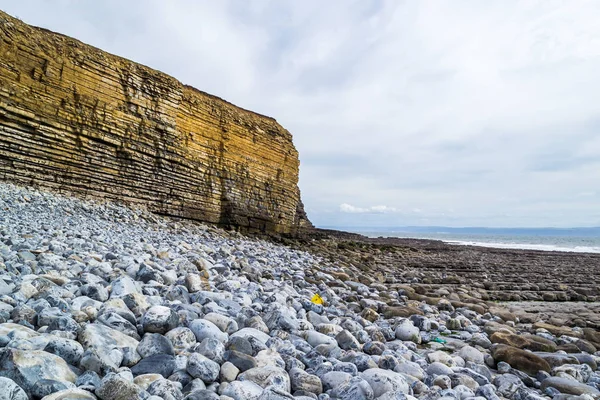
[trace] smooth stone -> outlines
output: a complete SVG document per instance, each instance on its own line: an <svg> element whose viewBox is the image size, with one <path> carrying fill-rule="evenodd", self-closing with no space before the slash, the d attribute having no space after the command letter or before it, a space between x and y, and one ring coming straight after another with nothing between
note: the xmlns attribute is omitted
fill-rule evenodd
<svg viewBox="0 0 600 400"><path fill-rule="evenodd" d="M506 362L516 369L524 372L534 377L538 371L543 371L550 372L551 369L549 364L542 358L528 351L501 344L492 349L493 360Z"/></svg>
<svg viewBox="0 0 600 400"><path fill-rule="evenodd" d="M332 398L342 400L371 400L375 399L373 389L369 383L360 377L357 376L352 378L348 381L341 384L332 390L330 394Z"/></svg>
<svg viewBox="0 0 600 400"><path fill-rule="evenodd" d="M200 378L203 382L208 383L216 381L219 376L220 368L219 364L206 357L198 353L194 353L190 355L187 366L187 371L192 377L196 378Z"/></svg>
<svg viewBox="0 0 600 400"><path fill-rule="evenodd" d="M452 373L449 377L451 381L451 387L453 387L461 385L465 386L474 391L476 391L480 385L477 381L468 375L464 374L456 373Z"/></svg>
<svg viewBox="0 0 600 400"><path fill-rule="evenodd" d="M258 400L263 391L262 387L255 383L250 381L234 381L228 384L222 391L222 395L227 396L234 400Z"/></svg>
<svg viewBox="0 0 600 400"><path fill-rule="evenodd" d="M232 398L228 396L220 396L214 392L207 389L203 389L201 390L196 390L186 395L183 400L228 400Z"/></svg>
<svg viewBox="0 0 600 400"><path fill-rule="evenodd" d="M473 362L477 364L484 364L484 355L480 351L473 347L468 345L461 348L458 352L458 356L467 362L469 361Z"/></svg>
<svg viewBox="0 0 600 400"><path fill-rule="evenodd" d="M231 363L227 361L221 365L219 377L222 382L230 382L236 380L237 376L238 376L240 371L239 370L236 366Z"/></svg>
<svg viewBox="0 0 600 400"><path fill-rule="evenodd" d="M191 321L188 327L194 334L198 342L202 342L204 339L208 338L215 339L223 343L227 342L228 338L228 334L222 331L213 323L209 321L201 319L196 319Z"/></svg>
<svg viewBox="0 0 600 400"><path fill-rule="evenodd" d="M69 364L74 366L78 366L84 352L83 346L78 342L74 340L49 335L48 339L48 344L45 346L44 351L54 354L62 358Z"/></svg>
<svg viewBox="0 0 600 400"><path fill-rule="evenodd" d="M564 326L559 327L554 325L543 322L535 322L533 326L534 329L544 329L548 331L554 335L558 337L565 335L566 336L574 337L578 337L578 338L583 336L583 334L571 328Z"/></svg>
<svg viewBox="0 0 600 400"><path fill-rule="evenodd" d="M164 334L170 330L175 328L179 323L179 316L170 308L162 306L151 306L145 313L142 318L141 322L144 332Z"/></svg>
<svg viewBox="0 0 600 400"><path fill-rule="evenodd" d="M284 391L276 387L267 387L261 394L257 400L314 400L314 397L300 396L292 396L291 394Z"/></svg>
<svg viewBox="0 0 600 400"><path fill-rule="evenodd" d="M50 395L43 397L42 400L95 400L98 398L88 391L77 388L72 388L70 389L62 390L54 393ZM0 400L3 400L1 396Z"/></svg>
<svg viewBox="0 0 600 400"><path fill-rule="evenodd" d="M251 356L244 353L238 352L234 350L230 350L225 352L223 358L227 361L231 362L233 364L242 372L246 371L250 369L255 368L258 366L257 362L254 357Z"/></svg>
<svg viewBox="0 0 600 400"><path fill-rule="evenodd" d="M253 338L258 340L264 344L270 339L269 335L257 329L253 328L242 328L236 332L231 335L231 337L241 337L246 339Z"/></svg>
<svg viewBox="0 0 600 400"><path fill-rule="evenodd" d="M476 396L475 395L475 393L469 388L463 385L459 385L453 388L453 389L458 395L460 400L464 400L468 398Z"/></svg>
<svg viewBox="0 0 600 400"><path fill-rule="evenodd" d="M331 337L313 330L304 332L304 338L311 346L316 347L323 344L328 345L338 345L335 339Z"/></svg>
<svg viewBox="0 0 600 400"><path fill-rule="evenodd" d="M404 393L409 393L409 386L407 381L401 374L391 371L378 368L373 368L362 372L361 377L368 382L372 389L375 397L378 397L390 391L400 391Z"/></svg>
<svg viewBox="0 0 600 400"><path fill-rule="evenodd" d="M231 336L225 346L225 350L233 350L253 356L253 348L249 340L245 338L237 336Z"/></svg>
<svg viewBox="0 0 600 400"><path fill-rule="evenodd" d="M105 325L137 340L141 339L140 338L136 326L121 315L117 313L111 312L107 312L98 315L96 321Z"/></svg>
<svg viewBox="0 0 600 400"><path fill-rule="evenodd" d="M155 396L163 400L179 400L183 399L183 395L181 391L181 384L165 379L158 379L150 384L146 390L150 395Z"/></svg>
<svg viewBox="0 0 600 400"><path fill-rule="evenodd" d="M128 276L122 276L111 283L111 291L110 298L121 297L128 294L137 293L139 294L140 292L136 283L133 279Z"/></svg>
<svg viewBox="0 0 600 400"><path fill-rule="evenodd" d="M229 317L219 314L212 312L204 315L203 319L207 320L211 322L217 326L222 331L226 333L231 334L238 331L238 326L237 322L233 319Z"/></svg>
<svg viewBox="0 0 600 400"><path fill-rule="evenodd" d="M302 391L304 392L313 393L317 395L322 393L323 389L321 381L318 376L310 374L303 370L298 368L293 368L289 371L289 375L291 382L291 386L292 392Z"/></svg>
<svg viewBox="0 0 600 400"><path fill-rule="evenodd" d="M17 334L19 338L27 339L41 335L33 329L27 327L20 324L10 323L2 323L0 326L0 336L7 336L10 334Z"/></svg>
<svg viewBox="0 0 600 400"><path fill-rule="evenodd" d="M336 388L350 381L352 375L346 372L338 371L332 371L323 375L321 379L324 391L328 391Z"/></svg>
<svg viewBox="0 0 600 400"><path fill-rule="evenodd" d="M56 380L50 379L41 379L36 382L31 391L31 394L37 398L41 398L59 391L76 388L74 384L70 382L61 382Z"/></svg>
<svg viewBox="0 0 600 400"><path fill-rule="evenodd" d="M598 369L598 365L596 360L594 356L587 354L572 354L572 356L576 358L580 364L585 364L589 365L591 369L595 371Z"/></svg>
<svg viewBox="0 0 600 400"><path fill-rule="evenodd" d="M145 392L139 386L117 374L109 373L102 381L101 386L94 392L101 400L127 400L142 399L141 394Z"/></svg>
<svg viewBox="0 0 600 400"><path fill-rule="evenodd" d="M393 392L388 392L377 398L377 400L417 400L416 398L410 395L403 392L397 391L391 391ZM441 399L447 400L457 400L453 398L448 398L444 399L444 397L441 397L438 399L443 400Z"/></svg>
<svg viewBox="0 0 600 400"><path fill-rule="evenodd" d="M421 338L419 328L415 327L409 319L404 319L406 320L401 321L399 325L395 328L395 337L400 340L405 341L410 341L418 344L421 343Z"/></svg>
<svg viewBox="0 0 600 400"><path fill-rule="evenodd" d="M177 327L167 332L164 336L165 336L172 344L176 353L180 353L189 349L197 343L196 335L188 328L184 327Z"/></svg>
<svg viewBox="0 0 600 400"><path fill-rule="evenodd" d="M220 364L223 362L223 358L225 351L225 346L219 340L210 338L206 338L195 348L195 352L199 353L212 360Z"/></svg>
<svg viewBox="0 0 600 400"><path fill-rule="evenodd" d="M86 371L79 375L75 383L79 387L84 387L89 388L94 390L100 387L102 380L96 372L92 371Z"/></svg>
<svg viewBox="0 0 600 400"><path fill-rule="evenodd" d="M410 362L401 363L394 368L394 372L396 372L411 376L416 379L421 381L425 379L425 371L416 363L408 361Z"/></svg>
<svg viewBox="0 0 600 400"><path fill-rule="evenodd" d="M457 374L465 375L471 378L480 385L486 385L490 383L489 379L484 375L474 371L473 369L457 367L453 367L452 370ZM527 378L527 375L521 372L517 371L517 372Z"/></svg>
<svg viewBox="0 0 600 400"><path fill-rule="evenodd" d="M144 390L148 390L147 389L154 381L165 378L162 375L154 373L151 374L145 374L136 376L133 381L134 383Z"/></svg>
<svg viewBox="0 0 600 400"><path fill-rule="evenodd" d="M238 376L238 380L243 381L251 381L257 384L263 388L270 386L274 387L289 393L291 389L291 384L290 377L284 369L272 366L266 366L249 369Z"/></svg>
<svg viewBox="0 0 600 400"><path fill-rule="evenodd" d="M61 358L53 354L43 351L38 350L34 351L27 351L5 348L0 351L0 375L13 380L16 383L28 393L31 393L36 382L43 379L55 380L74 383L77 377L71 370L66 362Z"/></svg>
<svg viewBox="0 0 600 400"><path fill-rule="evenodd" d="M175 368L175 359L172 355L162 354L155 354L142 359L135 366L131 367L131 371L134 376L149 374L159 374L166 378L168 378L173 372Z"/></svg>
<svg viewBox="0 0 600 400"><path fill-rule="evenodd" d="M428 365L426 372L430 375L449 375L453 373L454 371L448 366L447 365L440 362L432 362L432 363Z"/></svg>
<svg viewBox="0 0 600 400"><path fill-rule="evenodd" d="M126 357L122 357L122 364L132 366L139 361L140 357L137 352L138 341L118 331L101 324L87 324L81 331L78 336L78 340L85 350L93 349L97 353L103 356L102 359L111 359L110 353L114 349L119 349ZM121 365L116 365L113 367L117 368Z"/></svg>
<svg viewBox="0 0 600 400"><path fill-rule="evenodd" d="M568 354L555 353L537 352L536 355L544 360L551 366L549 367L555 367L560 366L566 364L578 364L579 362L576 356Z"/></svg>
<svg viewBox="0 0 600 400"><path fill-rule="evenodd" d="M24 390L15 382L11 379L4 377L0 377L0 400L28 400L28 397Z"/></svg>
<svg viewBox="0 0 600 400"><path fill-rule="evenodd" d="M257 363L257 367L268 366L273 366L283 368L285 368L285 362L281 356L275 349L269 348L261 351L254 357Z"/></svg>
<svg viewBox="0 0 600 400"><path fill-rule="evenodd" d="M600 396L600 391L593 387L576 381L572 379L556 377L551 377L544 380L541 385L541 390L543 391L550 387L556 389L560 392L575 395L579 395L588 394L594 396Z"/></svg>
<svg viewBox="0 0 600 400"><path fill-rule="evenodd" d="M454 359L447 353L443 351L438 350L438 351L431 352L427 354L427 358L430 363L435 364L442 364L447 366L450 367L454 366L456 364Z"/></svg>
<svg viewBox="0 0 600 400"><path fill-rule="evenodd" d="M336 340L340 348L344 350L357 350L360 348L360 344L356 338L347 330L343 330L335 336L335 340Z"/></svg>
<svg viewBox="0 0 600 400"><path fill-rule="evenodd" d="M520 334L521 335L505 332L497 332L490 336L491 343L496 343L505 344L510 346L533 351L539 351L552 352L556 351L556 343L536 335Z"/></svg>
<svg viewBox="0 0 600 400"><path fill-rule="evenodd" d="M136 350L141 357L144 358L159 354L164 354L174 356L175 354L174 348L170 340L166 337L160 334L156 333L146 333L141 340L138 345Z"/></svg>

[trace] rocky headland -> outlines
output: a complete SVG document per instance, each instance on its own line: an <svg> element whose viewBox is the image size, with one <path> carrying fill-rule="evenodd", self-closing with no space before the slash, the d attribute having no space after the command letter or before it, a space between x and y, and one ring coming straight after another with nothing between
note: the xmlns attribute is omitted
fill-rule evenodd
<svg viewBox="0 0 600 400"><path fill-rule="evenodd" d="M103 51L66 36L28 25L0 11L0 180L40 187L96 198L104 198L142 205L156 213L199 220L247 231L290 233L310 224L303 209L298 186L299 159L290 133L271 118L240 108L214 96L185 85L168 75Z"/></svg>

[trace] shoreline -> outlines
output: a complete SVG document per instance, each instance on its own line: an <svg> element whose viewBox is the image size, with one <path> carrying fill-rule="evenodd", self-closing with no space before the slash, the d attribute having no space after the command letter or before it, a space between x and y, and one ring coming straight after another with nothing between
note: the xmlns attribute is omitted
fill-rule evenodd
<svg viewBox="0 0 600 400"><path fill-rule="evenodd" d="M297 241L296 246L348 267L353 267L386 284L409 284L425 293L433 294L442 289L453 290L461 288L484 301L530 301L563 302L576 301L595 302L600 300L600 253L515 249L449 244L440 240L387 237L373 238L349 232L316 229L305 234L303 240Z"/></svg>
<svg viewBox="0 0 600 400"><path fill-rule="evenodd" d="M590 246L580 245L572 247L562 246L559 244L533 243L525 242L520 243L518 242L484 241L479 241L475 238L470 239L464 238L438 238L411 236L408 234L404 236L381 236L369 235L365 233L357 233L368 238L387 239L392 239L396 238L414 240L431 240L440 241L449 245L468 246L515 250L532 250L552 252L577 253L600 253L600 246ZM478 236L476 233L471 236Z"/></svg>

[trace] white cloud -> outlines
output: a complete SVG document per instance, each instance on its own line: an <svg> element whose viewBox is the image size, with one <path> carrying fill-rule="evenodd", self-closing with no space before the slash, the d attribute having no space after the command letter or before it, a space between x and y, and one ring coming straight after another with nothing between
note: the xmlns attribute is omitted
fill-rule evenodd
<svg viewBox="0 0 600 400"><path fill-rule="evenodd" d="M339 206L339 210L344 213L374 213L378 214L387 213L394 213L398 211L396 208L383 205L379 205L373 206L366 208L356 207L346 203L344 203Z"/></svg>
<svg viewBox="0 0 600 400"><path fill-rule="evenodd" d="M30 23L45 26L174 75L183 82L275 118L292 133L301 158L301 188L310 219L318 225L352 225L358 217L390 225L431 224L435 225L522 226L553 226L600 225L600 192L589 189L600 180L600 101L600 23L600 2L591 0L572 1L510 0L503 1L455 0L400 2L395 0L333 1L210 1L109 0L98 2L27 0L0 0L0 8ZM354 204L395 204L396 213L386 208L339 206L343 202ZM404 214L397 210L423 210Z"/></svg>
<svg viewBox="0 0 600 400"><path fill-rule="evenodd" d="M348 213L365 213L369 212L369 209L357 207L353 206L349 204L344 203L342 204L341 204L339 208L341 212Z"/></svg>

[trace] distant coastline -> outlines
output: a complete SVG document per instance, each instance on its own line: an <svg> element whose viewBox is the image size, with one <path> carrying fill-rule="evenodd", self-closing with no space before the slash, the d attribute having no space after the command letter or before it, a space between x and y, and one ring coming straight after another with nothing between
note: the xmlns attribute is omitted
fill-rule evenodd
<svg viewBox="0 0 600 400"><path fill-rule="evenodd" d="M335 227L338 229L361 234L371 238L382 237L391 237L438 240L454 245L465 245L509 249L518 249L590 253L600 253L600 227L552 228L501 228L467 227L462 228L433 226L426 227L390 227L386 228L350 227Z"/></svg>

